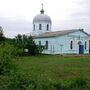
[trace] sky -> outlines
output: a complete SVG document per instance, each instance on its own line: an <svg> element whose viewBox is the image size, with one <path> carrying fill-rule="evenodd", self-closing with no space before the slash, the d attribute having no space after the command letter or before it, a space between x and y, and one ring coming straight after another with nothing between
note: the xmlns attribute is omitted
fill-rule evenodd
<svg viewBox="0 0 90 90"><path fill-rule="evenodd" d="M0 26L2 26L4 33L6 37L13 37L17 35L18 34L26 34L32 32L32 23L33 19L36 15L40 13L41 7L42 2L44 5L43 9L44 7L45 14L49 15L51 17L52 23L52 31L66 30L71 29L81 29L83 28L86 32L90 34L90 5L90 0L0 0Z"/></svg>

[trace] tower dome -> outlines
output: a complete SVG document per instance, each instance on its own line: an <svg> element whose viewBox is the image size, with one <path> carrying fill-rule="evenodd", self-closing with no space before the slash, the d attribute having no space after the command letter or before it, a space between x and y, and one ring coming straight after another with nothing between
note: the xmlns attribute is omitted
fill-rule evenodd
<svg viewBox="0 0 90 90"><path fill-rule="evenodd" d="M42 5L42 9L40 10L40 14L36 15L33 20L33 23L38 22L46 22L51 23L51 19L48 15L44 14L43 3Z"/></svg>
<svg viewBox="0 0 90 90"><path fill-rule="evenodd" d="M38 22L44 22L51 23L51 19L48 15L44 14L39 14L35 16L33 20L33 23Z"/></svg>
<svg viewBox="0 0 90 90"><path fill-rule="evenodd" d="M50 17L48 15L44 14L43 3L42 5L42 9L40 10L40 14L36 15L33 20L33 31L36 32L40 33L43 32L47 32L51 31L51 26L52 22Z"/></svg>

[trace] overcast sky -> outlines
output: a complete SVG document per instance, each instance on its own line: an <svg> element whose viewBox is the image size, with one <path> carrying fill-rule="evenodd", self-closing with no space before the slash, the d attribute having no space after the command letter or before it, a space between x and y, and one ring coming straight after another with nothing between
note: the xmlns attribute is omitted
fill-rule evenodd
<svg viewBox="0 0 90 90"><path fill-rule="evenodd" d="M73 29L83 28L86 32L90 33L90 0L0 0L0 26L2 26L4 31L5 35L9 37L13 37L18 34L24 34L32 32L32 21L35 15L39 14L40 12L41 7L41 3L45 4L44 5L45 14L49 15L51 17L52 23L52 31L64 30Z"/></svg>

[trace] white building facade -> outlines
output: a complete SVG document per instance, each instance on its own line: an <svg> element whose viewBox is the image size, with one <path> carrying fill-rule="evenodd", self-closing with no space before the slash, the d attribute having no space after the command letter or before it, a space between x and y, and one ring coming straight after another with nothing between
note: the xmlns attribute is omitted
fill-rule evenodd
<svg viewBox="0 0 90 90"><path fill-rule="evenodd" d="M52 23L51 19L48 15L44 14L44 11L42 6L42 10L41 8L40 14L36 15L33 20L33 27L34 39L36 43L37 44L45 47L45 50L44 48L43 53L48 54L89 54L90 42L90 35L87 33L82 29L65 30L61 31L57 31L53 32L51 31Z"/></svg>

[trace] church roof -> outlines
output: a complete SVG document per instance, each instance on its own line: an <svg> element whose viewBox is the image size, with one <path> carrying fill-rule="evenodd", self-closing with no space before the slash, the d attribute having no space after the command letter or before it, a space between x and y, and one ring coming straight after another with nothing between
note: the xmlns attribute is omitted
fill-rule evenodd
<svg viewBox="0 0 90 90"><path fill-rule="evenodd" d="M71 30L66 30L60 31L48 32L42 33L35 36L33 37L36 38L43 38L54 37L61 36L71 33L78 31L80 31L84 33L89 36L90 36L88 33L87 33L82 29L75 29Z"/></svg>
<svg viewBox="0 0 90 90"><path fill-rule="evenodd" d="M44 14L43 3L42 5L42 9L40 10L40 14L36 15L33 20L33 23L38 23L45 22L48 23L46 22L51 23L52 23L51 19L48 15Z"/></svg>
<svg viewBox="0 0 90 90"><path fill-rule="evenodd" d="M41 23L42 22L47 22L45 23L49 22L47 23L52 23L51 19L48 15L44 14L39 14L35 16L33 20L33 23L37 23L37 22Z"/></svg>

